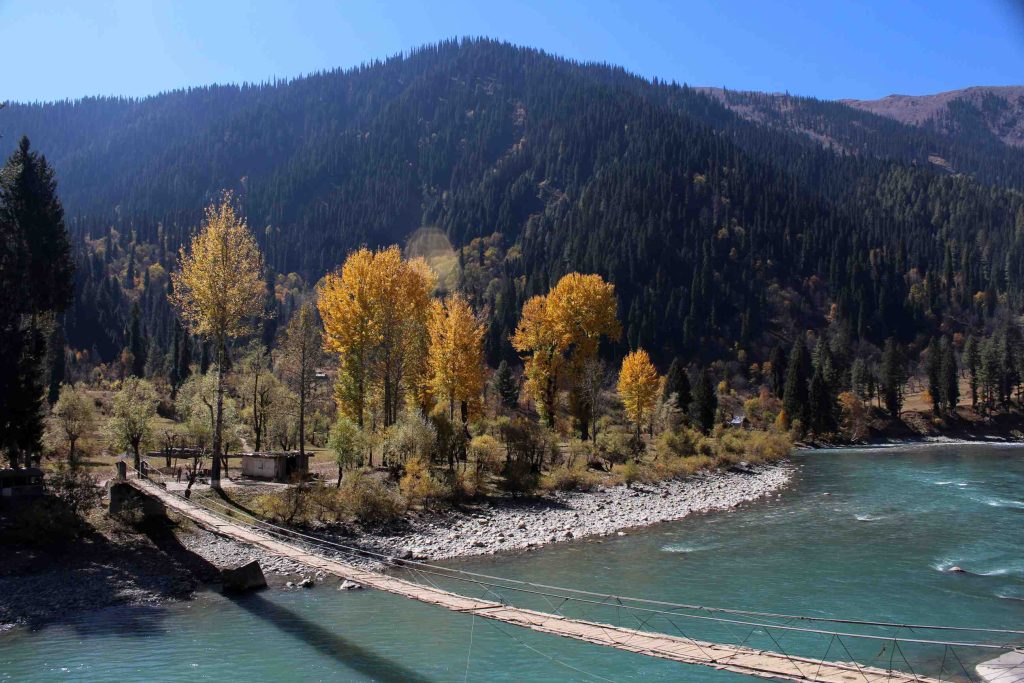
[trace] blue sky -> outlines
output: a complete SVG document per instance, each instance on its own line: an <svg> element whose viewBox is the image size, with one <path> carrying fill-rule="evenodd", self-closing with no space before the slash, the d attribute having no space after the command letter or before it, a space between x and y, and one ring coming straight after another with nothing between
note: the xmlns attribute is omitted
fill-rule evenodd
<svg viewBox="0 0 1024 683"><path fill-rule="evenodd" d="M893 93L923 94L968 86L1024 84L1024 0L965 0L811 1L777 0L566 2L557 0L520 2L330 2L323 0L280 2L217 0L194 1L0 0L0 100L52 100L98 94L143 95L198 84L267 80L366 61L453 36L491 36L581 60L610 62L645 76L699 85L798 93L826 98L874 98Z"/></svg>

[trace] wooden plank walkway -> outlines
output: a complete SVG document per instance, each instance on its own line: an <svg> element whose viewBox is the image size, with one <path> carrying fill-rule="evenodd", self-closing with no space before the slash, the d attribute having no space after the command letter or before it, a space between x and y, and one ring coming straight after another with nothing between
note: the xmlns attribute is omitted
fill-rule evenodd
<svg viewBox="0 0 1024 683"><path fill-rule="evenodd" d="M699 641L687 638L626 628L509 606L424 586L311 553L305 548L279 540L248 525L225 520L147 480L133 478L126 480L138 490L160 501L167 508L218 534L256 546L275 554L362 585L458 612L475 615L520 627L644 655L764 678L801 682L836 683L939 683L938 679L847 663L817 660L739 646Z"/></svg>

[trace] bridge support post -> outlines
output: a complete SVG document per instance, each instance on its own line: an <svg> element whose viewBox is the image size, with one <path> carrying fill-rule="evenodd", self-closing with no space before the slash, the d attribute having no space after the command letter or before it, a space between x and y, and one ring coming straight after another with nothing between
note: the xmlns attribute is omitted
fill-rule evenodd
<svg viewBox="0 0 1024 683"><path fill-rule="evenodd" d="M117 478L120 482L126 480L127 476L127 467L125 461L119 460L116 464L117 474Z"/></svg>

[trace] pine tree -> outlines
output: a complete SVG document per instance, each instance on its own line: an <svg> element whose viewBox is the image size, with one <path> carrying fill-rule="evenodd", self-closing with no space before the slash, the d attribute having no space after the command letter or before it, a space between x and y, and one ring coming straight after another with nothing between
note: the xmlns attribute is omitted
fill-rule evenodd
<svg viewBox="0 0 1024 683"><path fill-rule="evenodd" d="M785 351L781 344L777 344L772 350L769 359L770 367L769 382L771 391L780 399L783 395L787 373L787 361Z"/></svg>
<svg viewBox="0 0 1024 683"><path fill-rule="evenodd" d="M942 372L942 354L939 342L936 338L932 338L926 350L925 366L928 383L928 389L933 411L937 413L940 409L943 401L944 386Z"/></svg>
<svg viewBox="0 0 1024 683"><path fill-rule="evenodd" d="M973 336L969 336L965 342L963 352L963 360L968 376L971 395L971 405L976 408L978 404L979 372L981 359L979 345L977 339Z"/></svg>
<svg viewBox="0 0 1024 683"><path fill-rule="evenodd" d="M63 335L53 335L59 315L71 304L73 268L62 206L57 196L53 173L44 158L31 151L29 140L23 136L17 149L0 172L0 282L5 300L0 318L0 451L5 451L13 467L28 465L40 449L43 430L44 400L47 396L47 385L59 374L58 363L63 367ZM48 357L52 360L49 368L45 366Z"/></svg>
<svg viewBox="0 0 1024 683"><path fill-rule="evenodd" d="M502 360L499 364L495 374L495 387L503 405L509 409L514 409L518 404L519 392L519 388L513 376L511 369L506 361Z"/></svg>
<svg viewBox="0 0 1024 683"><path fill-rule="evenodd" d="M145 370L147 359L147 344L142 330L141 313L137 302L132 306L130 326L128 333L128 350L132 356L131 375L140 378L145 376Z"/></svg>
<svg viewBox="0 0 1024 683"><path fill-rule="evenodd" d="M952 342L949 338L944 338L942 343L941 354L942 399L947 411L954 415L959 399L959 377L956 358Z"/></svg>
<svg viewBox="0 0 1024 683"><path fill-rule="evenodd" d="M705 368L700 373L696 384L693 390L693 400L690 407L690 414L694 422L706 435L714 425L718 404L717 393L710 372Z"/></svg>
<svg viewBox="0 0 1024 683"><path fill-rule="evenodd" d="M901 349L893 337L886 340L882 358L880 378L882 396L886 407L893 419L899 419L903 403L904 393L904 386L906 382L906 372L905 363Z"/></svg>
<svg viewBox="0 0 1024 683"><path fill-rule="evenodd" d="M818 365L813 374L810 384L808 398L808 426L814 434L820 436L834 432L837 425L837 416L838 408L835 396L826 378L825 370L823 365Z"/></svg>
<svg viewBox="0 0 1024 683"><path fill-rule="evenodd" d="M783 401L784 410L791 423L795 420L799 420L806 425L808 417L808 382L811 371L811 366L809 354L802 338L797 338L793 346L788 363Z"/></svg>
<svg viewBox="0 0 1024 683"><path fill-rule="evenodd" d="M683 414L687 414L692 400L692 393L688 375L680 359L676 357L672 362L665 379L665 385L663 395L663 402L673 400L675 405Z"/></svg>

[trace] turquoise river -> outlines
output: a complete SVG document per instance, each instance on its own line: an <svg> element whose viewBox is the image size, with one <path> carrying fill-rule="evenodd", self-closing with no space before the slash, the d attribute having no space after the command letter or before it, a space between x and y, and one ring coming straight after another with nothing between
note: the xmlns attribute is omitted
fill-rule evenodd
<svg viewBox="0 0 1024 683"><path fill-rule="evenodd" d="M1024 628L1024 448L993 445L914 445L902 447L808 452L795 455L796 477L781 494L725 512L704 515L616 537L557 545L533 553L470 559L451 564L472 571L596 591L723 607L911 623ZM502 681L739 681L745 677L644 657L530 632L371 591L338 592L330 582L312 590L272 590L232 600L208 590L189 602L160 607L123 607L72 617L38 631L14 631L0 636L0 681ZM680 616L670 626L655 614L647 627L708 639L717 638L817 657L847 658L900 665L904 657L915 670L954 673L994 655L911 644L895 653L885 641L835 640L798 631L767 631ZM635 617L612 606L564 605L566 612L600 621L636 625ZM551 609L544 596L507 596L519 604ZM484 595L478 586L451 584L470 594ZM887 634L892 631L862 627L857 632Z"/></svg>

